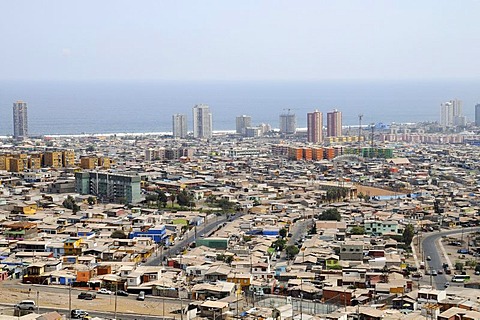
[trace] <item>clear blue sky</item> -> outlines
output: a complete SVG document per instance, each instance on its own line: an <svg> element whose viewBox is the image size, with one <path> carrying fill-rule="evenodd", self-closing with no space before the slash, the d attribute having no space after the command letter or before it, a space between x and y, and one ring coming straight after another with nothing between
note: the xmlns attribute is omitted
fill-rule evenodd
<svg viewBox="0 0 480 320"><path fill-rule="evenodd" d="M328 79L414 79L477 78L480 74L480 1L469 0L455 1L450 0L348 1L336 0L320 1L242 0L238 1L220 0L168 1L152 0L138 1L106 0L59 1L45 0L0 0L0 79L66 79L70 80L109 79L214 80L305 80Z"/></svg>

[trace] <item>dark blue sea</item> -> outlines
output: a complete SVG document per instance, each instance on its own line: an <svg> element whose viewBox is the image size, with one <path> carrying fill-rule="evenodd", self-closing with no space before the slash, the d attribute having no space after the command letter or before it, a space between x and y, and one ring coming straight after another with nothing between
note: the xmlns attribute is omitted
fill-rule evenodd
<svg viewBox="0 0 480 320"><path fill-rule="evenodd" d="M306 127L306 113L317 109L325 113L335 108L342 111L344 125L358 125L358 114L363 114L363 124L376 123L435 121L439 119L440 103L456 98L463 101L464 114L472 121L476 102L480 102L480 81L351 81L282 82L193 82L117 81L66 82L54 81L0 81L0 135L12 135L12 103L17 100L25 100L28 104L29 131L31 135L54 134L171 132L171 116L175 113L187 114L190 131L192 108L196 103L207 103L212 109L214 130L231 130L235 128L235 116L243 114L251 115L253 124L270 123L274 128L278 127L279 115L288 109L297 115L297 127Z"/></svg>

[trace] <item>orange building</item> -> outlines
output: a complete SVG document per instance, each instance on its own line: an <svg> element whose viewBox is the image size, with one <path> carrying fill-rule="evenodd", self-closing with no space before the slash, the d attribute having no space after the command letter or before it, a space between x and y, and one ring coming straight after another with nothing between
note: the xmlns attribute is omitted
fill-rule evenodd
<svg viewBox="0 0 480 320"><path fill-rule="evenodd" d="M313 160L322 160L324 157L323 152L324 152L323 148L312 148L312 156Z"/></svg>
<svg viewBox="0 0 480 320"><path fill-rule="evenodd" d="M335 149L331 147L325 149L325 159L332 160L334 157L335 159Z"/></svg>
<svg viewBox="0 0 480 320"><path fill-rule="evenodd" d="M312 154L312 149L310 148L303 148L303 157L306 161L307 160L311 161L313 157Z"/></svg>
<svg viewBox="0 0 480 320"><path fill-rule="evenodd" d="M303 159L303 148L290 147L289 150L289 159L294 160L299 160Z"/></svg>

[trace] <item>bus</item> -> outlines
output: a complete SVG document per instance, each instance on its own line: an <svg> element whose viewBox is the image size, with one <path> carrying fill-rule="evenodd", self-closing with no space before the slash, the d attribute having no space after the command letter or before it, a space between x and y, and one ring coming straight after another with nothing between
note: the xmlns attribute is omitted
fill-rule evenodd
<svg viewBox="0 0 480 320"><path fill-rule="evenodd" d="M468 275L454 275L452 278L452 282L464 282L468 280L470 280L470 276Z"/></svg>

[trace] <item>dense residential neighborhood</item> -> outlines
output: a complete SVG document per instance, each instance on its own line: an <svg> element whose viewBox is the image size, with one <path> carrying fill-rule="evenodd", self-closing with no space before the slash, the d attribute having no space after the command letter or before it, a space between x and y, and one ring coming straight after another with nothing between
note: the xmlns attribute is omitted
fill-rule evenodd
<svg viewBox="0 0 480 320"><path fill-rule="evenodd" d="M478 154L478 147L467 145L390 143L374 146L359 146L358 141L333 144L317 149L294 140L286 141L276 136L251 139L238 139L223 133L207 141L178 140L154 136L95 136L30 139L15 145L3 145L0 157L1 183L0 190L0 300L13 305L22 299L34 302L35 308L25 310L15 307L16 317L32 311L58 312L85 309L92 314L106 312L120 319L136 314L186 319L202 318L215 319L237 318L248 319L480 319L478 295L480 280L479 191L478 182L480 161L471 154ZM157 304L147 314L147 303ZM48 317L35 319L60 319L62 315ZM49 297L50 290L62 299Z"/></svg>

